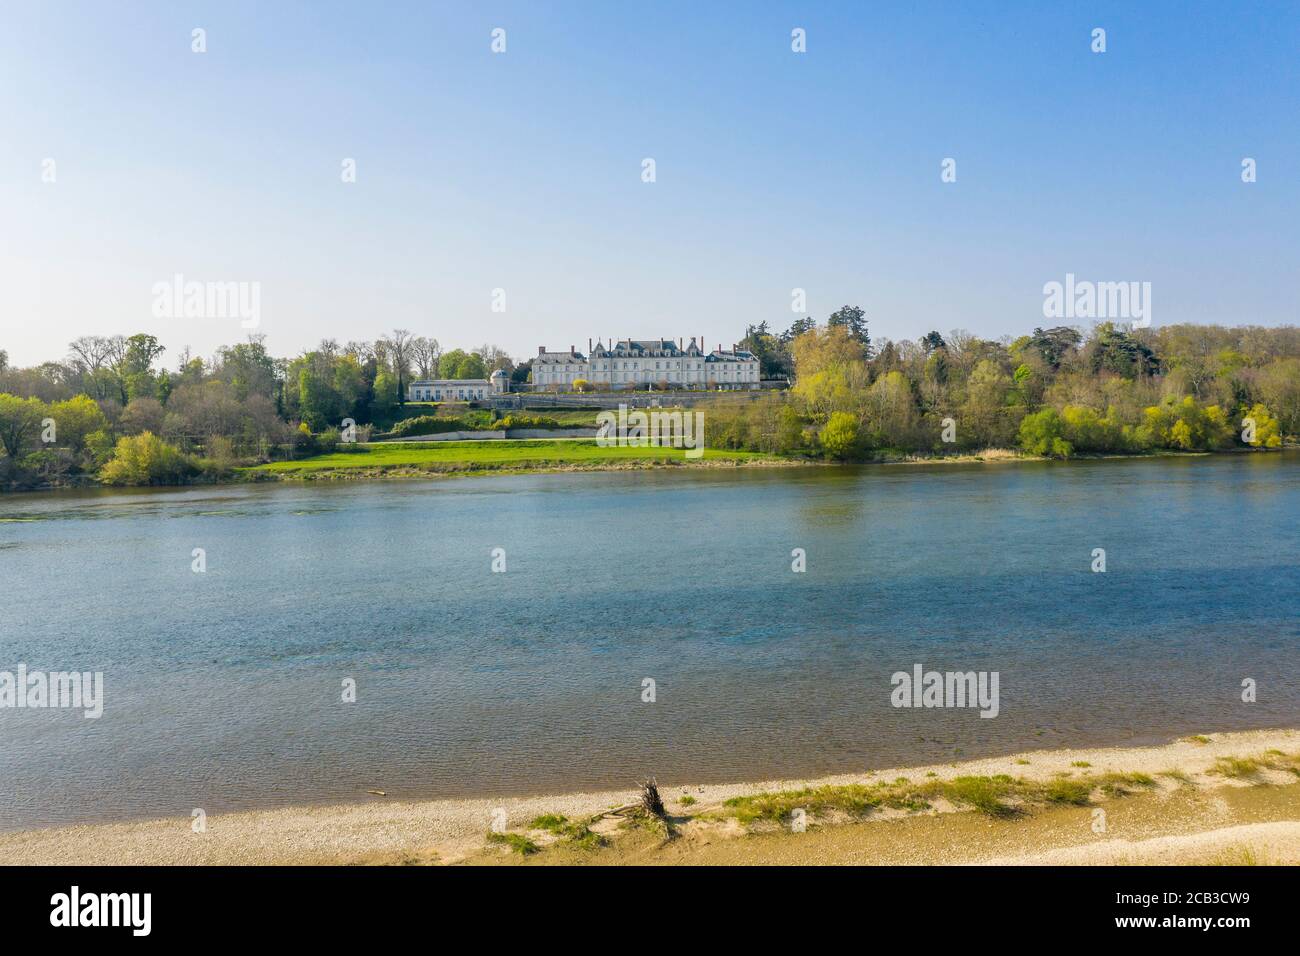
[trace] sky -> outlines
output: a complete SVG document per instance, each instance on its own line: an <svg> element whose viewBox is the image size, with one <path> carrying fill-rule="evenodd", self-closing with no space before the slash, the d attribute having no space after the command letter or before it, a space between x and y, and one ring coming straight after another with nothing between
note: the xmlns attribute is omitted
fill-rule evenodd
<svg viewBox="0 0 1300 956"><path fill-rule="evenodd" d="M445 349L495 343L520 358L597 339L702 336L709 346L737 342L752 322L783 330L794 320L792 289L805 289L807 314L820 321L844 303L863 306L875 340L962 328L991 339L1045 325L1043 284L1073 275L1087 280L1151 282L1151 321L1286 324L1300 321L1300 3L410 3L7 2L0 28L0 346L18 366L62 358L79 335L156 334L173 361L185 347L202 356L251 334L239 316L159 314L158 282L245 283L259 295L256 329L274 354L292 356L326 338L368 341L399 327L437 339ZM1256 160L1257 181L1241 181L1245 157ZM806 53L791 50L794 29L806 31ZM1105 29L1106 52L1092 52L1094 28ZM206 52L193 52L195 28L205 31ZM505 30L505 52L492 51L495 29ZM955 160L955 182L940 176L947 158ZM644 182L643 160L654 159L654 182Z"/></svg>

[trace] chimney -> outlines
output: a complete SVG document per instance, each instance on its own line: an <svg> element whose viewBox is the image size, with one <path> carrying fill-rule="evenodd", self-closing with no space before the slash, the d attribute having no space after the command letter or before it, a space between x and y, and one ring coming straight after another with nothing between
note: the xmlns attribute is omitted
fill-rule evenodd
<svg viewBox="0 0 1300 956"><path fill-rule="evenodd" d="M574 345L570 345L570 354L572 357L575 353L575 349Z"/></svg>
<svg viewBox="0 0 1300 956"><path fill-rule="evenodd" d="M589 336L588 349L588 353L589 355L592 351L592 340Z"/></svg>
<svg viewBox="0 0 1300 956"><path fill-rule="evenodd" d="M545 346L539 346L538 355L540 356L544 355L545 351Z"/></svg>
<svg viewBox="0 0 1300 956"><path fill-rule="evenodd" d="M683 338L679 337L678 344L679 351L682 350L683 346Z"/></svg>

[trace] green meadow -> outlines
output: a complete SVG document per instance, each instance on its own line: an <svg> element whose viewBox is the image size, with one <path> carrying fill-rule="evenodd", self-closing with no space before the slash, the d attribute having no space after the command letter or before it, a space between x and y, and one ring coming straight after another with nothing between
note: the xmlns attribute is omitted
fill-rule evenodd
<svg viewBox="0 0 1300 956"><path fill-rule="evenodd" d="M592 439L543 439L539 440L501 440L358 444L354 450L328 453L292 461L275 462L241 470L249 477L312 477L332 473L362 473L380 471L411 472L469 471L482 470L611 467L646 465L696 464L700 462L743 462L771 459L768 455L753 452L706 449L701 459L687 459L685 449L657 447L601 447Z"/></svg>

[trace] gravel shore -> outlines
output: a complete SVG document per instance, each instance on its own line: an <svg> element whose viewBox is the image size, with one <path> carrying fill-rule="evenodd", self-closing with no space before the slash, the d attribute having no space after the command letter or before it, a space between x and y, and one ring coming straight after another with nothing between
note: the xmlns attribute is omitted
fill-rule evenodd
<svg viewBox="0 0 1300 956"><path fill-rule="evenodd" d="M581 818L634 800L631 790L529 797L398 802L377 795L367 803L343 806L303 807L208 816L205 832L194 833L190 815L139 822L85 825L0 834L0 860L7 864L110 865L151 864L308 864L397 861L406 853L451 863L480 852L495 815L503 811L509 827L518 827L542 813ZM1206 774L1220 757L1247 757L1275 749L1290 754L1300 750L1300 730L1264 730L1189 738L1157 747L1038 751L960 763L892 769L807 780L766 781L720 785L663 786L663 794L672 806L688 793L699 807L714 805L734 796L784 789L920 777L945 780L964 775L1008 774L1030 780L1048 780L1060 773L1078 773L1082 763L1093 773L1119 772L1156 774L1174 771L1194 781L1218 787L1245 785ZM1109 863L1134 852L1132 843L1107 849L1103 840L1086 848L1042 846L1003 860L991 852L975 862L1062 862ZM1189 824L1189 833L1163 834L1157 858L1180 859L1180 849L1236 845L1233 833L1211 838L1228 820L1207 820L1202 828ZM1300 797L1294 796L1272 814L1283 818L1250 824L1282 848L1300 845ZM908 821L920 827L939 817L928 816Z"/></svg>

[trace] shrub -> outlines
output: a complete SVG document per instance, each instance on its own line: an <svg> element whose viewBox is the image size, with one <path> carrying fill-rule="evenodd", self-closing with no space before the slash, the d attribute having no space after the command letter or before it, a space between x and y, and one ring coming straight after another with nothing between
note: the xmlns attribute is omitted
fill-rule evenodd
<svg viewBox="0 0 1300 956"><path fill-rule="evenodd" d="M854 456L860 452L862 443L859 423L856 417L847 412L837 411L831 413L826 424L822 429L819 437L821 445L825 452L832 457L846 459Z"/></svg>
<svg viewBox="0 0 1300 956"><path fill-rule="evenodd" d="M1282 443L1281 434L1278 420L1270 415L1268 410L1262 403L1256 403L1242 417L1253 420L1255 428L1254 440L1248 443L1253 446L1270 448L1280 447Z"/></svg>
<svg viewBox="0 0 1300 956"><path fill-rule="evenodd" d="M1189 395L1181 400L1170 399L1161 405L1148 407L1143 411L1143 422L1136 430L1136 438L1144 447L1160 447L1187 450L1211 450L1224 447L1233 441L1234 431L1223 409L1217 405L1201 406Z"/></svg>
<svg viewBox="0 0 1300 956"><path fill-rule="evenodd" d="M1104 417L1091 407L1084 405L1067 405L1060 412L1062 437L1075 451L1098 453L1123 451L1127 447L1122 424L1108 415Z"/></svg>
<svg viewBox="0 0 1300 956"><path fill-rule="evenodd" d="M550 417L508 414L502 418L492 423L490 427L494 430L521 429L554 429L564 427L558 420Z"/></svg>
<svg viewBox="0 0 1300 956"><path fill-rule="evenodd" d="M491 421L491 413L484 411L468 411L459 417L418 416L402 420L393 427L389 434L392 437L405 437L413 435L434 434L465 430L482 430L494 427Z"/></svg>
<svg viewBox="0 0 1300 956"><path fill-rule="evenodd" d="M180 483L193 476L198 470L193 460L175 447L164 442L150 431L119 439L115 447L113 458L101 469L100 477L105 483L115 485L151 485Z"/></svg>
<svg viewBox="0 0 1300 956"><path fill-rule="evenodd" d="M1024 417L1021 422L1019 430L1019 442L1022 449L1029 454L1052 457L1067 458L1074 452L1070 443L1062 437L1063 423L1060 415L1054 408L1050 407Z"/></svg>

